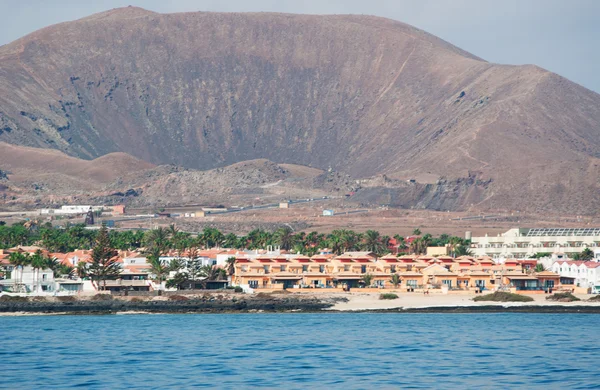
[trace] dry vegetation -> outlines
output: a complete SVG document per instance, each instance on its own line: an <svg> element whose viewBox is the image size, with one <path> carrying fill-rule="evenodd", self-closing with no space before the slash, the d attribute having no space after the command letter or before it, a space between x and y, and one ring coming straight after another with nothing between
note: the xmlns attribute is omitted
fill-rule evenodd
<svg viewBox="0 0 600 390"><path fill-rule="evenodd" d="M495 293L475 297L472 301L481 302L489 301L494 302L531 302L535 300L532 297L516 294L505 292L493 292Z"/></svg>

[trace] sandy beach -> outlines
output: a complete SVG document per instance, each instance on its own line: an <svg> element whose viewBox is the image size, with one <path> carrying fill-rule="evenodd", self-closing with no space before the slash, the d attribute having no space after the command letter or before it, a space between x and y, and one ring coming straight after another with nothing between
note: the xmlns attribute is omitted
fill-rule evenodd
<svg viewBox="0 0 600 390"><path fill-rule="evenodd" d="M591 295L576 295L582 301L570 302L559 302L546 300L546 295L540 294L530 295L535 301L525 302L476 302L471 300L478 295L460 295L448 294L450 295L438 294L426 295L414 293L397 294L400 298L391 300L379 300L379 294L373 293L361 293L357 292L344 294L339 296L349 299L347 302L339 302L327 310L346 311L381 310L405 308L406 309L440 307L477 306L489 306L493 305L505 307L520 306L591 306L600 307L600 302L587 302Z"/></svg>
<svg viewBox="0 0 600 390"><path fill-rule="evenodd" d="M272 312L288 313L293 312L317 312L321 311L338 312L395 311L404 310L410 311L443 312L451 310L467 312L508 310L553 312L578 311L600 313L600 302L590 302L591 295L575 295L580 301L573 302L561 302L546 300L547 294L529 294L533 301L526 302L494 302L490 301L476 302L472 300L479 295L473 294L447 294L397 293L398 299L380 300L380 292L355 292L313 293L231 294L230 299L220 301L211 299L202 301L202 296L189 296L190 300L178 301L169 301L160 296L136 302L117 298L107 301L99 301L84 300L66 303L57 301L4 303L4 308L0 308L0 316L53 315L78 314L117 314L124 315L157 313L249 313Z"/></svg>

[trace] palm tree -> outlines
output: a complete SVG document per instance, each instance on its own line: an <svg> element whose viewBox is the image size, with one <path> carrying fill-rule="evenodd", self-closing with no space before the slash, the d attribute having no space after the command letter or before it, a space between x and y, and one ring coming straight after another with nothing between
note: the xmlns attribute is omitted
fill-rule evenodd
<svg viewBox="0 0 600 390"><path fill-rule="evenodd" d="M75 268L66 264L61 264L56 272L57 272L58 276L61 277L69 279L73 278L75 272Z"/></svg>
<svg viewBox="0 0 600 390"><path fill-rule="evenodd" d="M171 244L169 240L170 233L168 229L161 227L156 228L147 232L144 238L144 243L147 249L157 248L160 252L162 254L166 252L170 248Z"/></svg>
<svg viewBox="0 0 600 390"><path fill-rule="evenodd" d="M366 287L372 286L371 285L373 279L373 275L368 273L365 273L362 277L362 281L363 281Z"/></svg>
<svg viewBox="0 0 600 390"><path fill-rule="evenodd" d="M225 237L218 229L206 227L208 228L204 228L203 233L199 237L204 245L205 248L208 249L215 247L221 247L225 240Z"/></svg>
<svg viewBox="0 0 600 390"><path fill-rule="evenodd" d="M21 292L22 289L23 269L25 266L30 264L30 258L29 253L17 251L9 254L9 262L14 266L15 272L15 278L14 276L15 284L15 292Z"/></svg>
<svg viewBox="0 0 600 390"><path fill-rule="evenodd" d="M407 249L407 246L404 237L398 234L394 235L394 237L396 241L396 253L397 255L400 251L400 249Z"/></svg>
<svg viewBox="0 0 600 390"><path fill-rule="evenodd" d="M294 236L293 232L291 228L286 226L277 230L274 234L274 239L277 244L281 249L286 250L291 249L294 243Z"/></svg>
<svg viewBox="0 0 600 390"><path fill-rule="evenodd" d="M585 261L592 260L594 257L594 252L589 248L585 248L579 255L579 260L583 260Z"/></svg>
<svg viewBox="0 0 600 390"><path fill-rule="evenodd" d="M337 241L339 240L340 247L341 245L340 251L342 250L345 252L355 250L361 239L360 235L359 235L354 232L350 230L342 229L332 231L331 236Z"/></svg>
<svg viewBox="0 0 600 390"><path fill-rule="evenodd" d="M305 244L308 246L312 247L319 246L322 240L319 239L319 233L314 231L305 236Z"/></svg>
<svg viewBox="0 0 600 390"><path fill-rule="evenodd" d="M473 256L473 253L469 247L470 246L464 245L459 245L455 250L455 255L456 257L465 256Z"/></svg>
<svg viewBox="0 0 600 390"><path fill-rule="evenodd" d="M298 244L304 247L305 247L308 245L307 240L306 241L307 236L305 232L301 232L294 234L292 239L294 243L294 245L297 245Z"/></svg>
<svg viewBox="0 0 600 390"><path fill-rule="evenodd" d="M228 233L224 238L223 245L224 247L229 248L237 248L239 243L238 237L233 233Z"/></svg>
<svg viewBox="0 0 600 390"><path fill-rule="evenodd" d="M179 232L179 228L178 230L175 224L170 224L168 230L169 237L173 239L176 238Z"/></svg>
<svg viewBox="0 0 600 390"><path fill-rule="evenodd" d="M332 234L328 240L328 246L331 248L332 252L338 255L341 255L343 247L341 237L332 233Z"/></svg>
<svg viewBox="0 0 600 390"><path fill-rule="evenodd" d="M50 269L54 272L58 272L63 264L60 263L57 258L53 257L46 256L45 259L45 268Z"/></svg>
<svg viewBox="0 0 600 390"><path fill-rule="evenodd" d="M150 267L150 272L155 276L155 280L158 280L160 287L163 281L170 271L168 266L163 263L160 258L161 254L161 250L157 247L152 249L146 258Z"/></svg>
<svg viewBox="0 0 600 390"><path fill-rule="evenodd" d="M411 248L414 254L426 254L428 246L430 245L432 236L429 234L425 234L424 236L416 238L411 244Z"/></svg>
<svg viewBox="0 0 600 390"><path fill-rule="evenodd" d="M226 260L227 271L229 276L233 276L235 272L236 257L232 256Z"/></svg>
<svg viewBox="0 0 600 390"><path fill-rule="evenodd" d="M413 240L410 245L410 251L415 254L421 254L423 245L422 244L422 240L420 237Z"/></svg>
<svg viewBox="0 0 600 390"><path fill-rule="evenodd" d="M81 261L77 263L76 270L77 276L81 279L87 278L88 276L87 268L89 263Z"/></svg>
<svg viewBox="0 0 600 390"><path fill-rule="evenodd" d="M200 275L205 278L201 282L203 289L206 289L208 281L212 281L223 280L226 276L226 272L224 269L215 267L211 265L206 265L201 267L200 271Z"/></svg>
<svg viewBox="0 0 600 390"><path fill-rule="evenodd" d="M380 236L379 232L372 230L367 230L364 235L363 249L370 252L378 253L382 253L386 248L382 241L382 237ZM389 242L389 237L388 240Z"/></svg>
<svg viewBox="0 0 600 390"><path fill-rule="evenodd" d="M400 276L397 274L392 274L390 281L396 289L401 282Z"/></svg>
<svg viewBox="0 0 600 390"><path fill-rule="evenodd" d="M463 244L463 240L459 237L453 236L449 238L448 242L450 251L453 257L456 257L456 249Z"/></svg>
<svg viewBox="0 0 600 390"><path fill-rule="evenodd" d="M46 268L47 262L42 251L38 249L31 257L31 265L33 269L33 273L34 291L39 293L40 285L39 274L40 270Z"/></svg>
<svg viewBox="0 0 600 390"><path fill-rule="evenodd" d="M421 230L419 228L415 228L413 231L413 235L418 236L422 235L421 234Z"/></svg>
<svg viewBox="0 0 600 390"><path fill-rule="evenodd" d="M390 251L388 250L390 243L391 238L387 235L383 235L380 240L383 247L383 251L380 253L390 253Z"/></svg>

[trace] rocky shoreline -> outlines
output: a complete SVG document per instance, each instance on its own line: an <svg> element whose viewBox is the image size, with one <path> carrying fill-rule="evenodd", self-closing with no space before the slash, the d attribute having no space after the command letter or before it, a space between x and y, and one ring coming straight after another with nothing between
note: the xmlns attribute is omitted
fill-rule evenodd
<svg viewBox="0 0 600 390"><path fill-rule="evenodd" d="M337 310L333 305L339 300L312 298L284 297L249 297L240 299L218 300L212 299L194 298L183 300L154 300L138 301L119 299L111 299L99 301L89 300L78 300L69 302L28 300L24 301L0 301L0 316L23 315L97 315L120 314L153 314L250 313L315 313L319 312L338 313L450 313L547 313L564 314L568 313L591 314L600 314L600 305L523 305L505 304L444 306L407 307L383 308L379 309Z"/></svg>
<svg viewBox="0 0 600 390"><path fill-rule="evenodd" d="M237 313L268 312L272 313L281 312L318 312L330 307L335 303L313 298L303 299L292 297L288 298L260 297L247 297L249 298L223 300L196 298L181 300L127 300L121 299L93 300L89 299L66 302L56 301L37 301L33 300L21 301L0 301L0 315L21 314L63 314L86 315L111 314L135 312L158 314L159 313Z"/></svg>

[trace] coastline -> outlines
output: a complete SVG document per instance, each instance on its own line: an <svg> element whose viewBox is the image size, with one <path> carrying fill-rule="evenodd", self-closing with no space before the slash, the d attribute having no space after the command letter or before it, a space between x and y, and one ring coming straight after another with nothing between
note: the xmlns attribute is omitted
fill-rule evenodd
<svg viewBox="0 0 600 390"><path fill-rule="evenodd" d="M118 297L104 300L82 299L67 302L55 300L45 301L0 301L0 317L11 316L52 315L112 315L161 314L224 314L247 313L475 313L518 313L581 313L600 314L600 302L590 302L585 300L590 296L580 296L581 301L571 302L558 302L545 300L545 295L532 296L533 302L476 302L471 299L476 295L444 295L440 294L425 296L418 294L399 294L397 299L380 301L378 293L356 293L310 294L261 294L233 296L226 299L202 296L193 296L180 300L170 300L163 297L155 297L145 300L122 299Z"/></svg>

